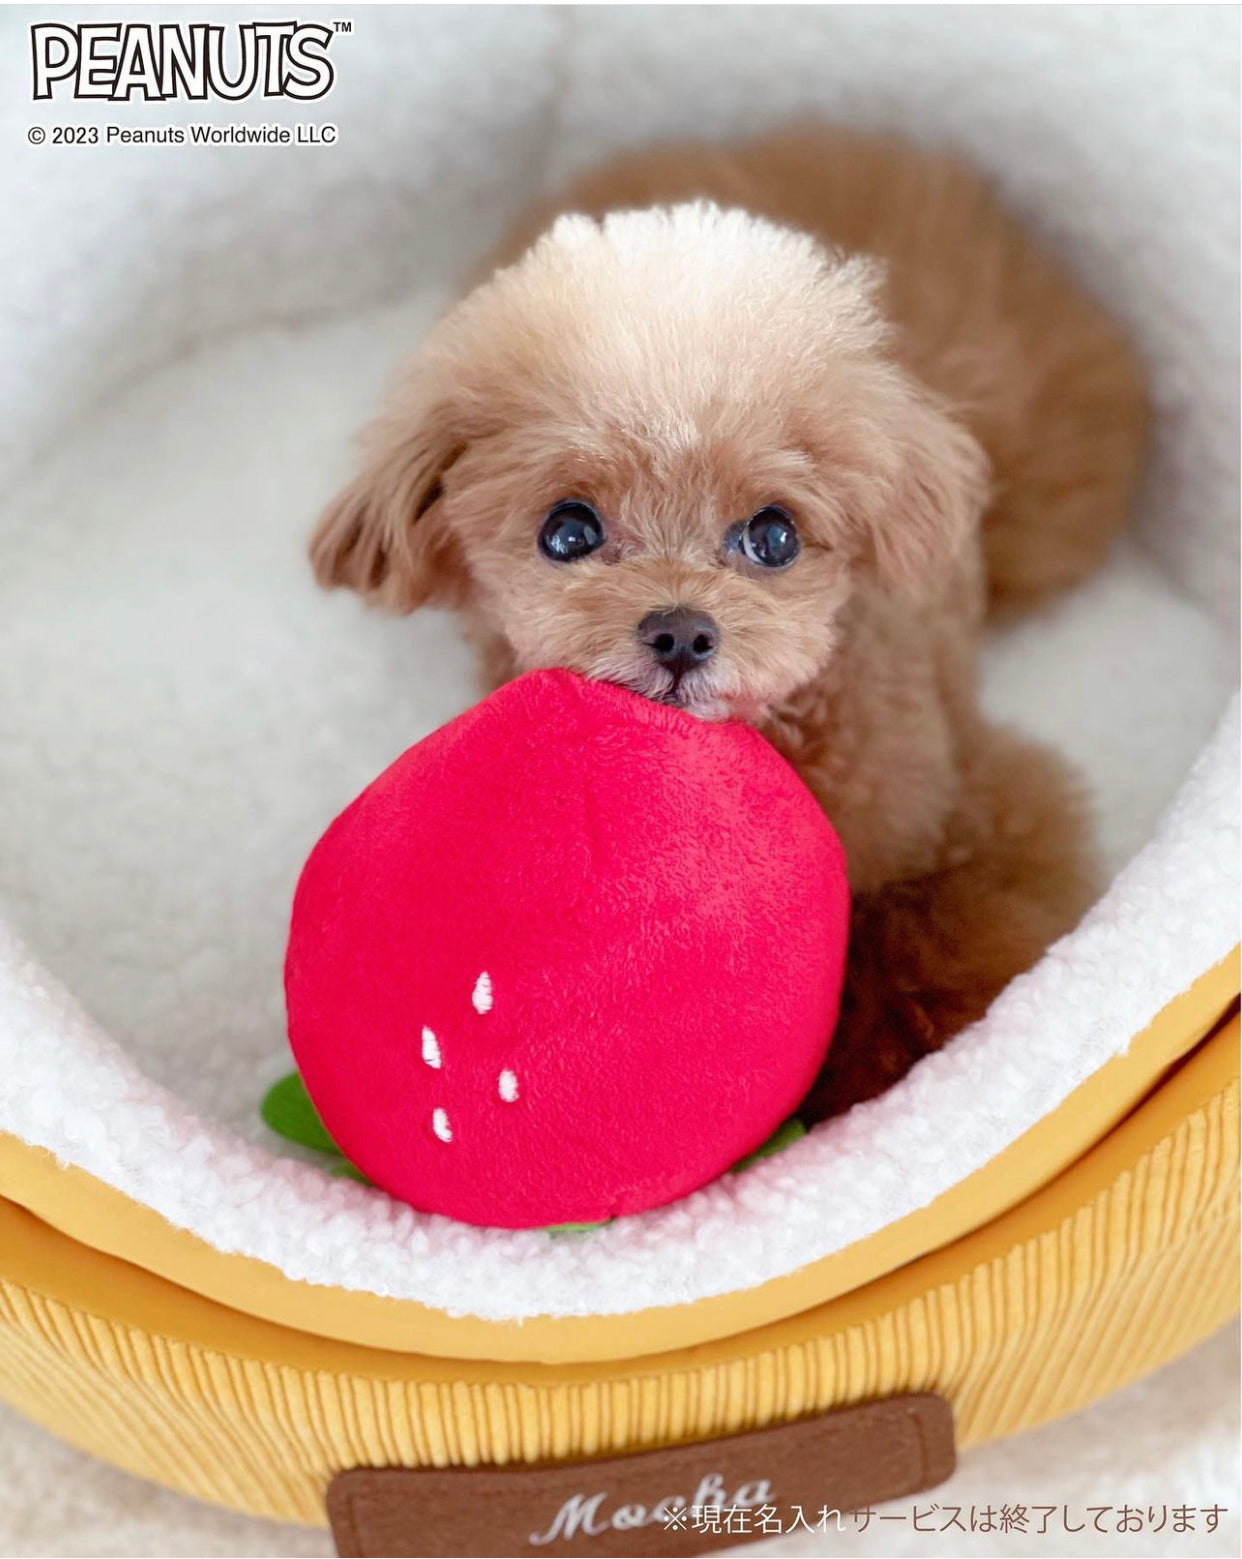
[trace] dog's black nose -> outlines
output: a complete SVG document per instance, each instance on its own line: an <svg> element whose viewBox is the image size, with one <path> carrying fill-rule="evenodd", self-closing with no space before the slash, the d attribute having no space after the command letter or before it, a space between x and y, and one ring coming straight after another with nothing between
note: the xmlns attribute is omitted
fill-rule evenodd
<svg viewBox="0 0 1242 1559"><path fill-rule="evenodd" d="M649 613L638 625L638 637L649 647L658 663L678 677L710 660L717 650L720 634L716 622L708 614L680 607Z"/></svg>

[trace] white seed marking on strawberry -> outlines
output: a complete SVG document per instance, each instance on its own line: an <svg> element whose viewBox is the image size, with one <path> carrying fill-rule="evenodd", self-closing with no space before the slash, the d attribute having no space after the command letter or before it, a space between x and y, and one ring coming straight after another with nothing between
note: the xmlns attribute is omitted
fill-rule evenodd
<svg viewBox="0 0 1242 1559"><path fill-rule="evenodd" d="M510 1069L505 1069L499 1074L498 1083L499 1096L505 1102L515 1102L519 1095L519 1085L516 1073Z"/></svg>
<svg viewBox="0 0 1242 1559"><path fill-rule="evenodd" d="M476 1011L481 1014L485 1014L490 1011L493 1004L493 992L491 979L487 972L483 972L479 976L475 984L472 995L472 1003Z"/></svg>
<svg viewBox="0 0 1242 1559"><path fill-rule="evenodd" d="M433 1130L439 1140L449 1144L453 1139L453 1132L446 1111L442 1108L436 1108L433 1112L432 1120Z"/></svg>
<svg viewBox="0 0 1242 1559"><path fill-rule="evenodd" d="M433 1031L429 1027L424 1027L421 1034L422 1054L423 1061L430 1067L437 1069L441 1068L442 1060L439 1042Z"/></svg>

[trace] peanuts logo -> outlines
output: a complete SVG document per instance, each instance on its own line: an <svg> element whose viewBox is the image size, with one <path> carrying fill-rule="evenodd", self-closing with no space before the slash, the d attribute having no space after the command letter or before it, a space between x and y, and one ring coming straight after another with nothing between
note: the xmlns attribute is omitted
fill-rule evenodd
<svg viewBox="0 0 1242 1559"><path fill-rule="evenodd" d="M232 23L44 23L31 25L33 99L48 100L57 96L118 102L264 98L286 98L307 101L323 98L334 86L335 72L327 51L334 36L352 31L351 22L312 23L293 20Z"/></svg>

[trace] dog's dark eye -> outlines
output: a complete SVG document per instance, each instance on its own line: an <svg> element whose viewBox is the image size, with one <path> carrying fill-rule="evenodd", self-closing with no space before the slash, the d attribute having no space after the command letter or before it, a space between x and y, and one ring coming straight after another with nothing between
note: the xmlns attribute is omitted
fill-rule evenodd
<svg viewBox="0 0 1242 1559"><path fill-rule="evenodd" d="M740 536L740 548L748 561L768 569L784 569L795 560L800 550L800 544L796 528L792 519L783 509L769 505L758 511L743 525Z"/></svg>
<svg viewBox="0 0 1242 1559"><path fill-rule="evenodd" d="M604 530L601 520L589 504L577 500L558 503L549 513L544 521L539 534L539 547L546 556L556 562L571 562L591 554L601 546L604 540Z"/></svg>

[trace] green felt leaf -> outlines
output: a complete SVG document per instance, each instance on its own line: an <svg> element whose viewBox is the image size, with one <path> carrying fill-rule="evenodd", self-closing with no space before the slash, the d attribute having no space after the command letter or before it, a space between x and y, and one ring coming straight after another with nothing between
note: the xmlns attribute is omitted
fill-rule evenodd
<svg viewBox="0 0 1242 1559"><path fill-rule="evenodd" d="M607 1219L598 1221L578 1222L568 1222L549 1226L545 1226L544 1232L554 1236L583 1234L602 1227L613 1220Z"/></svg>
<svg viewBox="0 0 1242 1559"><path fill-rule="evenodd" d="M278 1081L269 1089L262 1102L260 1112L264 1121L275 1133L302 1146L338 1157L342 1155L323 1125L298 1072L294 1071Z"/></svg>
<svg viewBox="0 0 1242 1559"><path fill-rule="evenodd" d="M798 1117L792 1117L784 1123L762 1144L734 1165L731 1173L741 1173L763 1160L779 1153L807 1134L807 1129Z"/></svg>

